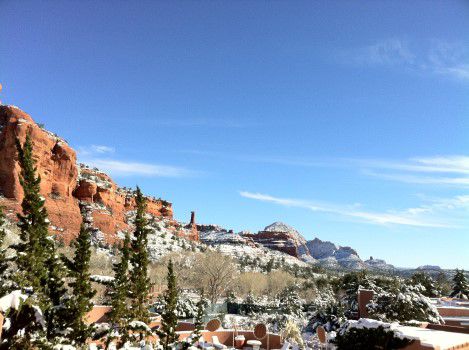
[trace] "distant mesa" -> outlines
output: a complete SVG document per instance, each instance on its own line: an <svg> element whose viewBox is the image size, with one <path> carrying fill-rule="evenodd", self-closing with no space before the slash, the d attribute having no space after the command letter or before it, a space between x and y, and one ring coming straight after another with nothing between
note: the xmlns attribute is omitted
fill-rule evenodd
<svg viewBox="0 0 469 350"><path fill-rule="evenodd" d="M357 270L361 269L378 270L384 270L389 271L394 269L393 265L387 264L384 260L371 258L365 261L360 258L356 250L350 247L344 246L340 246L328 241L323 241L317 238L308 241L295 229L291 226L282 222L274 222L257 233L245 232L234 233L217 225L198 225L198 229L201 241L207 244L217 246L231 245L241 247L249 246L254 247L263 247L273 251L277 251L299 259L310 264L316 264L329 269L342 269Z"/></svg>

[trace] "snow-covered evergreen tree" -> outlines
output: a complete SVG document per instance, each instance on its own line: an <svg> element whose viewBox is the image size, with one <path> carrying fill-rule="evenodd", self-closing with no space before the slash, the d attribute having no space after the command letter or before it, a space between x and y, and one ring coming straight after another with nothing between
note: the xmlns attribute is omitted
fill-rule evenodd
<svg viewBox="0 0 469 350"><path fill-rule="evenodd" d="M191 336L193 346L199 340L202 334L203 333L201 333L204 328L204 324L203 319L205 312L206 302L204 298L204 292L202 288L199 301L197 303L197 311L194 323L195 328Z"/></svg>
<svg viewBox="0 0 469 350"><path fill-rule="evenodd" d="M147 221L145 217L146 201L139 187L137 187L135 199L136 203L136 212L134 238L131 242L131 253L130 260L132 268L132 272L130 275L131 287L130 292L133 316L135 320L147 323L149 322L149 312L148 308L150 284L150 280L148 277L148 266L149 262L148 255L148 240L147 236L150 231L147 226Z"/></svg>
<svg viewBox="0 0 469 350"><path fill-rule="evenodd" d="M114 276L114 280L113 280L108 293L110 297L112 309L109 315L111 323L114 329L113 332L116 331L122 336L120 340L123 344L127 339L128 335L128 326L131 318L128 301L129 285L129 270L130 248L130 236L126 231L121 251L121 257L119 262L113 264Z"/></svg>
<svg viewBox="0 0 469 350"><path fill-rule="evenodd" d="M353 272L345 274L341 279L339 288L344 292L344 296L342 300L345 307L345 315L349 318L353 312L354 313L358 311L358 289L369 289L374 290L376 289L376 285L373 280L368 274L365 270L357 272Z"/></svg>
<svg viewBox="0 0 469 350"><path fill-rule="evenodd" d="M48 233L49 222L47 212L44 206L45 199L40 194L40 176L36 176L36 169L33 157L33 144L28 133L23 146L17 138L16 143L18 154L18 159L21 170L19 180L23 189L24 197L22 201L22 213L18 215L21 242L13 247L16 251L16 256L15 260L17 268L14 278L19 288L30 294L30 301L38 306L43 312L46 326L46 336L49 341L63 333L66 325L63 300L66 295L66 290L64 284L64 267L57 253L54 240Z"/></svg>
<svg viewBox="0 0 469 350"><path fill-rule="evenodd" d="M293 285L285 288L279 295L279 312L284 315L290 315L295 316L299 318L303 316L303 301L300 297L298 293L298 285Z"/></svg>
<svg viewBox="0 0 469 350"><path fill-rule="evenodd" d="M401 322L414 320L418 321L435 323L440 324L442 320L436 308L431 302L429 298L425 297L422 293L425 289L420 285L415 286L403 283L397 288L391 288L386 290L382 289L375 293L371 302L367 306L370 316L378 320L389 322L396 321Z"/></svg>
<svg viewBox="0 0 469 350"><path fill-rule="evenodd" d="M309 305L307 313L309 321L307 326L308 330L312 331L316 330L318 326L323 326L327 332L334 331L338 329L345 319L344 314L344 310L342 305L339 301L332 297L327 297L323 299L319 298Z"/></svg>
<svg viewBox="0 0 469 350"><path fill-rule="evenodd" d="M178 320L177 315L177 307L178 293L177 288L176 277L174 273L172 260L170 259L168 264L167 283L167 289L164 294L165 308L164 312L161 318L161 326L157 333L161 341L164 350L170 350L172 345L178 340L178 336L176 333L176 328Z"/></svg>
<svg viewBox="0 0 469 350"><path fill-rule="evenodd" d="M67 327L68 312L65 306L67 298L67 290L65 284L65 267L56 251L55 243L51 239L48 248L47 246L48 256L46 260L47 274L46 296L51 306L43 311L47 327L47 339L51 340L55 338L60 338L64 333Z"/></svg>
<svg viewBox="0 0 469 350"><path fill-rule="evenodd" d="M456 269L456 271L453 277L453 284L452 293L451 291L450 297L455 298L465 299L469 299L469 286L464 270L462 270Z"/></svg>
<svg viewBox="0 0 469 350"><path fill-rule="evenodd" d="M38 306L34 304L34 300L19 290L16 290L0 298L0 311L5 318L2 333L2 340L0 343L0 350L24 350L47 349L51 347L51 343L46 340L44 336L45 330L45 324L42 312Z"/></svg>
<svg viewBox="0 0 469 350"><path fill-rule="evenodd" d="M242 305L241 310L244 315L253 315L262 311L263 308L259 303L256 297L250 292L249 292L244 299Z"/></svg>
<svg viewBox="0 0 469 350"><path fill-rule="evenodd" d="M438 297L442 294L441 293L436 283L430 275L424 272L417 272L412 275L412 276L410 280L411 284L416 285L421 284L424 288L422 294L428 297Z"/></svg>
<svg viewBox="0 0 469 350"><path fill-rule="evenodd" d="M62 257L68 270L68 275L73 281L69 284L73 293L67 303L67 312L68 326L72 329L68 337L76 344L83 345L88 337L91 335L91 328L84 322L84 318L88 312L92 310L93 306L91 300L96 293L91 286L90 276L91 240L91 234L89 228L82 222L79 234L76 239L72 244L75 249L73 260Z"/></svg>
<svg viewBox="0 0 469 350"><path fill-rule="evenodd" d="M6 233L5 226L4 228L5 222L5 217L3 211L3 209L0 205L0 297L4 296L11 289L11 285L10 276L9 266L6 254L6 250L3 246Z"/></svg>
<svg viewBox="0 0 469 350"><path fill-rule="evenodd" d="M17 271L14 277L18 286L24 290L32 291L43 309L48 309L50 302L46 297L47 276L48 274L46 263L48 258L47 246L51 243L48 240L48 221L47 214L44 204L44 199L40 194L40 177L36 175L36 170L32 154L33 147L29 133L23 145L17 140L18 159L21 170L19 179L24 193L24 197L22 201L22 213L17 215L19 220L18 225L21 231L20 236L21 242L12 247L16 250L16 259Z"/></svg>
<svg viewBox="0 0 469 350"><path fill-rule="evenodd" d="M177 317L183 319L192 318L196 316L197 312L197 307L196 303L193 299L192 295L188 295L184 293L180 293L178 299L177 303L176 310ZM157 313L162 314L165 312L165 305L166 307L164 295L159 295L156 300L152 307Z"/></svg>
<svg viewBox="0 0 469 350"><path fill-rule="evenodd" d="M399 334L396 333L391 324L367 319L361 319L357 321L350 320L344 323L338 331L336 337L332 341L338 350L357 350L355 349L370 350L380 349L387 350L393 350L407 347L413 340L408 339Z"/></svg>

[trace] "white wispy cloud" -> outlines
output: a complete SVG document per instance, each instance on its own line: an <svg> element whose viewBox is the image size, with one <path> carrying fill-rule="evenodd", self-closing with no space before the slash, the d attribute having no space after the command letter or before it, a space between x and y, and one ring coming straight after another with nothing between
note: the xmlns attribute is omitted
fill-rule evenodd
<svg viewBox="0 0 469 350"><path fill-rule="evenodd" d="M82 146L78 147L77 153L81 156L87 156L95 154L107 154L114 153L116 148L104 145L91 145L89 146Z"/></svg>
<svg viewBox="0 0 469 350"><path fill-rule="evenodd" d="M285 166L312 167L321 168L348 168L358 171L364 175L391 181L395 181L407 183L441 185L461 187L465 187L469 186L469 156L463 155L447 155L423 157L414 157L407 159L394 160L388 159L344 158L315 158L295 156L276 156L248 154L228 154L225 152L215 151L183 150L179 152L194 155L212 157L224 159L230 162L237 161L264 164L275 164Z"/></svg>
<svg viewBox="0 0 469 350"><path fill-rule="evenodd" d="M350 56L355 63L371 65L384 65L407 64L413 64L416 56L410 51L409 44L406 40L395 38L389 38L355 50L353 55Z"/></svg>
<svg viewBox="0 0 469 350"><path fill-rule="evenodd" d="M404 161L397 161L377 159L351 159L349 160L355 163L364 166L380 168L418 172L434 173L444 173L469 174L469 156L459 155L448 155L444 156L422 157L413 157Z"/></svg>
<svg viewBox="0 0 469 350"><path fill-rule="evenodd" d="M429 52L427 57L428 63L424 63L422 67L431 69L436 73L444 75L452 76L459 79L465 80L469 80L469 46L465 46L461 43L447 42L439 40L432 40Z"/></svg>
<svg viewBox="0 0 469 350"><path fill-rule="evenodd" d="M320 212L338 215L371 224L386 225L391 225L389 224L420 227L451 228L459 227L459 223L455 218L455 222L449 222L447 212L457 210L469 211L469 196L459 196L447 199L439 199L429 204L397 211L391 210L384 212L376 212L361 210L359 206L355 205L342 205L298 199L276 197L271 195L245 191L239 192L242 197L289 207L296 207L310 210L314 212Z"/></svg>
<svg viewBox="0 0 469 350"><path fill-rule="evenodd" d="M138 175L138 176L161 177L186 177L195 175L195 172L189 170L184 168L166 165L135 162L107 159L87 159L85 163L115 176L133 176Z"/></svg>
<svg viewBox="0 0 469 350"><path fill-rule="evenodd" d="M419 184L431 184L460 186L464 187L469 186L469 157L461 155L442 156L413 158L403 161L375 160L351 159L349 161L363 169L363 174L388 180Z"/></svg>
<svg viewBox="0 0 469 350"><path fill-rule="evenodd" d="M182 167L160 164L138 162L128 161L120 159L113 159L115 156L115 148L113 147L102 145L78 146L78 154L80 162L82 162L90 166L95 167L107 173L112 176L136 176L159 177L184 177L197 175L197 173Z"/></svg>
<svg viewBox="0 0 469 350"><path fill-rule="evenodd" d="M469 81L469 44L461 42L449 42L442 40L429 40L425 42L415 43L405 39L397 38L387 38L368 45L350 50L345 50L340 56L341 62L358 64L368 66L401 66L411 70L423 73L429 72L436 75L443 75L465 81Z"/></svg>

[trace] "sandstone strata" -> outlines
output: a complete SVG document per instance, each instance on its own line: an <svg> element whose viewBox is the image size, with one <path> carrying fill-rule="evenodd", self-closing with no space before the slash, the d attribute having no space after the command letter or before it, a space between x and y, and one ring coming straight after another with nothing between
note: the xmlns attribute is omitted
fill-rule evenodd
<svg viewBox="0 0 469 350"><path fill-rule="evenodd" d="M248 238L259 244L263 245L267 248L277 250L296 257L307 257L310 255L306 244L306 240L302 237L300 233L290 226L280 222L275 222L256 234L245 233L244 237Z"/></svg>
<svg viewBox="0 0 469 350"><path fill-rule="evenodd" d="M30 116L16 107L0 105L0 204L4 206L10 214L21 210L20 204L23 197L23 193L19 181L19 168L15 144L16 136L22 143L30 133L34 147L33 156L36 162L37 171L41 178L41 193L45 199L45 203L51 223L51 230L67 242L77 235L81 221L79 204L85 205L93 219L93 225L95 229L102 233L105 241L110 243L115 240L119 231L129 230L128 213L135 209L134 195L132 190L118 187L108 175L96 169L92 169L82 164L77 165L76 158L76 152L64 140L35 123ZM171 203L161 199L147 197L147 213L153 217L168 220L174 228L174 232L182 232L190 239L197 240L198 236L195 218L190 224L190 230L178 231L178 223L173 220L173 212Z"/></svg>

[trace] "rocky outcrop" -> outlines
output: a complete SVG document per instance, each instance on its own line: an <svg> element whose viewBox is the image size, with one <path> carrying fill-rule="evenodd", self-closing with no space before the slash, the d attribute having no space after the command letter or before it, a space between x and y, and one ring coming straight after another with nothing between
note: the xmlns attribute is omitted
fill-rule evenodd
<svg viewBox="0 0 469 350"><path fill-rule="evenodd" d="M118 187L108 175L96 169L92 169L83 164L78 164L78 184L76 188L73 192L73 196L81 202L90 203L89 207L93 209L92 212L94 226L103 232L108 241L114 241L116 232L129 230L129 221L127 218L127 213L135 208L134 190L130 189ZM147 212L155 217L163 217L172 219L173 215L171 204L163 200L147 197Z"/></svg>
<svg viewBox="0 0 469 350"><path fill-rule="evenodd" d="M234 233L233 230L229 230L225 229L220 226L216 225L197 225L197 230L199 233L200 241L208 245L216 246L219 245L225 245L244 246L257 247L253 240L246 237L241 233Z"/></svg>
<svg viewBox="0 0 469 350"><path fill-rule="evenodd" d="M380 271L390 271L395 267L382 260L371 258L364 262L359 256L356 250L350 247L337 245L329 241L323 241L318 238L308 241L296 230L292 227L282 222L275 222L257 233L243 232L235 233L231 230L227 230L217 225L196 225L200 236L200 241L212 246L223 246L226 251L228 246L231 246L234 251L239 251L244 247L261 248L285 253L306 263L321 266L328 269L343 270L357 270L366 269Z"/></svg>
<svg viewBox="0 0 469 350"><path fill-rule="evenodd" d="M392 265L387 263L383 260L381 259L375 259L371 256L370 259L364 261L364 263L369 270L386 271L391 271L395 269L396 268Z"/></svg>
<svg viewBox="0 0 469 350"><path fill-rule="evenodd" d="M307 242L307 246L310 253L313 257L317 259L321 259L333 256L335 252L338 248L334 243L326 241L323 241L317 238L314 239Z"/></svg>
<svg viewBox="0 0 469 350"><path fill-rule="evenodd" d="M43 129L34 122L29 115L13 106L0 106L0 194L10 200L2 201L7 208L16 212L20 211L20 204L23 198L23 192L19 182L19 168L15 143L16 138L23 142L29 132L34 144L34 150L33 155L36 162L37 171L41 178L41 193L45 199L45 203L51 223L51 228L63 235L65 239L69 239L73 232L78 232L81 220L80 212L77 199L72 194L77 184L78 172L76 164L76 155L72 148L61 138Z"/></svg>
<svg viewBox="0 0 469 350"><path fill-rule="evenodd" d="M0 204L6 207L8 212L19 212L23 194L19 181L19 168L15 143L16 137L23 143L28 133L31 137L33 144L33 156L36 162L37 171L41 178L41 193L45 199L45 203L51 223L51 230L67 242L76 236L82 220L79 207L80 203L88 208L88 215L91 215L94 228L102 233L103 239L109 243L113 242L117 237L117 233L129 229L128 212L134 210L135 206L134 194L132 190L118 187L108 175L96 169L92 169L82 164L77 165L75 151L68 145L66 141L36 124L30 116L16 107L0 105ZM190 230L180 230L177 223L173 220L172 204L161 199L147 197L147 213L156 218L168 219L175 232L181 232L190 239L197 240L198 236L195 221L190 224Z"/></svg>
<svg viewBox="0 0 469 350"><path fill-rule="evenodd" d="M310 256L306 242L302 235L292 227L281 222L276 222L266 227L261 231L256 234L244 234L244 237L248 238L259 244L260 244L267 248L280 251L296 257Z"/></svg>
<svg viewBox="0 0 469 350"><path fill-rule="evenodd" d="M332 268L362 269L367 267L360 258L356 250L350 247L344 247L336 245L334 243L327 241L323 241L317 238L308 241L307 244L310 254L324 266Z"/></svg>
<svg viewBox="0 0 469 350"><path fill-rule="evenodd" d="M199 241L199 235L197 226L195 218L195 212L193 211L192 210L191 215L190 221L189 223L185 228L190 231L190 239L195 241Z"/></svg>

